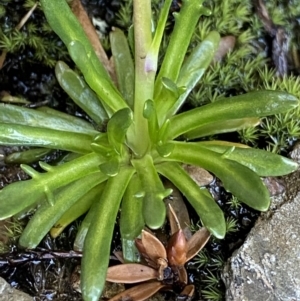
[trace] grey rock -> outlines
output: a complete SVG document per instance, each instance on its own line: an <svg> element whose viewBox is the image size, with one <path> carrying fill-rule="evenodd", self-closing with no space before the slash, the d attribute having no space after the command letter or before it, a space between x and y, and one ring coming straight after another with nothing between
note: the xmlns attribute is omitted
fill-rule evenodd
<svg viewBox="0 0 300 301"><path fill-rule="evenodd" d="M0 301L33 301L34 299L28 295L11 287L4 279L0 277Z"/></svg>
<svg viewBox="0 0 300 301"><path fill-rule="evenodd" d="M273 203L269 212L260 218L248 236L243 246L233 254L226 266L223 273L223 279L227 288L226 295L226 301L300 301L300 218L299 214L300 208L300 194L298 189L297 195L292 199L282 196L277 198Z"/></svg>

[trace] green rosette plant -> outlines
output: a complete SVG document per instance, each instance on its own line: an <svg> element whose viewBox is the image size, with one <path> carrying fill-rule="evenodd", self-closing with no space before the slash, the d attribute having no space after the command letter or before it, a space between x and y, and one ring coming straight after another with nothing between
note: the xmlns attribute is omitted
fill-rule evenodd
<svg viewBox="0 0 300 301"><path fill-rule="evenodd" d="M40 0L43 10L50 25L67 47L71 57L81 72L82 76L71 69L63 62L58 62L55 70L59 83L78 106L82 108L91 119L93 123L47 108L32 109L6 104L0 105L0 144L29 146L31 149L17 156L19 162L30 162L48 149L58 149L70 152L57 166L39 162L44 172L39 172L24 163L21 167L32 179L11 184L0 191L0 218L4 219L37 208L19 240L20 245L27 248L35 248L49 230L54 237L68 224L86 212L73 247L83 252L81 282L83 298L87 301L96 301L102 293L106 277L115 220L120 210L120 230L125 261L137 261L134 240L141 232L144 226L154 229L161 227L165 221L166 209L163 200L172 192L162 184L162 176L168 179L178 188L195 209L205 227L217 238L223 238L225 234L225 221L222 211L206 189L198 187L182 167L182 163L203 167L221 179L225 188L246 204L258 210L267 210L270 203L269 194L260 177L288 174L297 168L297 163L275 154L236 143L221 141L205 141L204 137L257 125L262 117L288 111L298 105L298 99L292 95L278 91L257 91L220 100L204 106L180 113L181 107L210 64L221 38L217 32L211 32L200 44L195 46L189 55L185 56L195 27L201 15L209 15L208 11L199 0L183 0L180 12L175 14L175 25L160 67L158 69L158 56L171 1L165 0L154 32L151 17L151 0L133 0L133 19L134 45L130 48L123 32L117 29L110 34L111 48L118 78L117 88L96 55L82 27L64 0ZM134 54L132 59L131 48Z"/></svg>

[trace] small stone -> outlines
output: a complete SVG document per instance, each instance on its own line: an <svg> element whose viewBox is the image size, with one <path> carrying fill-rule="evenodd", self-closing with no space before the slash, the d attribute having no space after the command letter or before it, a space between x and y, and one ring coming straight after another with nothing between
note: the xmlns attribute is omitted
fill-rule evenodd
<svg viewBox="0 0 300 301"><path fill-rule="evenodd" d="M0 301L33 301L34 299L28 295L11 287L4 279L0 277Z"/></svg>
<svg viewBox="0 0 300 301"><path fill-rule="evenodd" d="M212 182L214 178L209 172L204 169L200 167L187 164L183 164L182 166L183 168L191 177L197 184L199 186L204 186L208 185Z"/></svg>

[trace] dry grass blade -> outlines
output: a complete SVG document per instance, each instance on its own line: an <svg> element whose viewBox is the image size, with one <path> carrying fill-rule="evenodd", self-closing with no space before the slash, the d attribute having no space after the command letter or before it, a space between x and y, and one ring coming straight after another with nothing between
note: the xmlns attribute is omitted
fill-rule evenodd
<svg viewBox="0 0 300 301"><path fill-rule="evenodd" d="M98 35L94 27L89 18L80 1L81 0L73 0L71 6L73 12L76 16L82 26L94 49L96 54L111 77L114 83L118 83L117 82L115 71L102 46L99 39Z"/></svg>
<svg viewBox="0 0 300 301"><path fill-rule="evenodd" d="M124 264L113 266L108 268L106 279L107 281L117 283L136 283L144 281L152 280L153 279L157 279L158 275L158 271L157 271L150 267L148 267L144 265L132 263L128 263L130 264Z"/></svg>
<svg viewBox="0 0 300 301"><path fill-rule="evenodd" d="M186 261L188 261L194 257L206 244L210 237L210 232L204 227L203 227L195 233L192 237L187 243L187 257Z"/></svg>
<svg viewBox="0 0 300 301"><path fill-rule="evenodd" d="M147 255L153 262L158 262L156 261L160 258L167 259L167 257L166 250L164 246L155 236L148 232L144 230L142 232L142 243L145 249L145 251Z"/></svg>
<svg viewBox="0 0 300 301"><path fill-rule="evenodd" d="M118 294L109 300L110 301L130 300L131 301L142 301L147 299L153 295L161 289L165 287L165 285L160 282L149 282L151 283L146 283L136 286Z"/></svg>

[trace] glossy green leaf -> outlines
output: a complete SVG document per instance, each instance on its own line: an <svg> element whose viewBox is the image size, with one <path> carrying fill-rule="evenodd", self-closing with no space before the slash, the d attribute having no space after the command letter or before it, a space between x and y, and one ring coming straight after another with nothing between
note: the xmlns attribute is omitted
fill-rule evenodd
<svg viewBox="0 0 300 301"><path fill-rule="evenodd" d="M131 109L127 108L123 108L125 109L120 110L113 115L109 121L107 127L107 134L109 143L115 150L118 154L122 154L121 153L123 146L124 141L125 143L125 138L127 131L133 120L133 115Z"/></svg>
<svg viewBox="0 0 300 301"><path fill-rule="evenodd" d="M284 157L267 151L253 148L240 148L235 146L232 151L228 152L232 146L228 145L222 145L222 142L216 141L211 141L207 142L198 142L199 146L203 147L215 152L222 154L226 158L240 163L254 171L260 176L280 176L288 174L294 171L298 168L298 164L290 159Z"/></svg>
<svg viewBox="0 0 300 301"><path fill-rule="evenodd" d="M58 115L55 116L39 110L30 109L23 107L5 104L0 104L0 123L4 123L24 125L33 127L53 129L63 131L79 133L85 134L93 136L98 132L93 128L91 124L82 120L79 125L74 122L75 117L73 117L71 121Z"/></svg>
<svg viewBox="0 0 300 301"><path fill-rule="evenodd" d="M54 151L44 148L33 148L35 149L30 149L25 151L19 152L15 152L6 156L4 160L6 164L22 164L20 163L29 164L38 161L42 158Z"/></svg>
<svg viewBox="0 0 300 301"><path fill-rule="evenodd" d="M109 178L107 182L100 201L93 206L93 210L95 210L95 214L88 231L86 238L85 238L81 270L81 287L82 295L85 301L98 301L102 293L104 287L106 276L106 271L108 267L112 237L115 224L115 222L121 201L127 186L135 170L127 167L119 171L117 176Z"/></svg>
<svg viewBox="0 0 300 301"><path fill-rule="evenodd" d="M76 236L73 246L73 249L76 251L81 252L83 251L84 243L88 230L94 218L95 213L94 208L95 207L97 202L94 202L91 207L90 209L81 223L77 233Z"/></svg>
<svg viewBox="0 0 300 301"><path fill-rule="evenodd" d="M121 109L128 107L125 101L122 97L120 93L112 83L110 80L102 76L101 72L93 65L90 59L90 54L85 51L84 45L79 42L78 40L74 40L67 45L70 55L83 74L86 82L90 87L97 95L114 113Z"/></svg>
<svg viewBox="0 0 300 301"><path fill-rule="evenodd" d="M21 181L13 183L7 186L0 191L0 219L5 219L12 216L31 206L37 202L42 198L46 196L47 191L53 191L76 180L85 176L99 171L98 165L103 162L103 158L93 153L91 153L80 157L62 165L53 167L46 173L39 173L35 171L30 167L25 165L21 165L22 168L29 172L33 179L25 181ZM22 196L20 196L20 191L22 191Z"/></svg>
<svg viewBox="0 0 300 301"><path fill-rule="evenodd" d="M113 56L113 60L117 76L118 84L119 89L122 95L131 109L133 109L134 103L134 65L127 39L122 30L114 27L109 35L112 54Z"/></svg>
<svg viewBox="0 0 300 301"><path fill-rule="evenodd" d="M99 200L102 193L104 187L104 183L101 183L88 191L81 197L67 210L63 214L55 224L50 231L51 238L55 238L62 233L63 230L70 224L82 215L88 211L94 202ZM97 181L100 179L96 178L95 180ZM77 198L77 195L73 198ZM75 183L82 181L80 180ZM86 190L86 187L83 189ZM81 194L81 190L79 194ZM103 177L103 175L100 176Z"/></svg>
<svg viewBox="0 0 300 301"><path fill-rule="evenodd" d="M155 72L157 71L157 68L159 51L165 27L169 13L169 10L172 3L172 0L167 0L163 3L158 20L157 25L151 45L147 54L145 62L146 70L151 70Z"/></svg>
<svg viewBox="0 0 300 301"><path fill-rule="evenodd" d="M92 140L91 136L85 134L54 130L52 129L40 128L16 124L0 123L0 144L4 145L41 147L54 149L58 149L70 151L80 153L87 153L91 151L90 144Z"/></svg>
<svg viewBox="0 0 300 301"><path fill-rule="evenodd" d="M272 115L285 112L297 106L299 102L297 98L294 96L285 92L277 91L255 91L246 94L223 99L207 105L182 113L171 118L168 136L170 140L180 135L193 130L207 124L214 122L226 121L230 119L236 119L252 117L260 117Z"/></svg>
<svg viewBox="0 0 300 301"><path fill-rule="evenodd" d="M157 115L153 100L147 100L145 103L143 114L144 118L146 118L148 121L148 128L149 136L152 142L153 143L155 143L157 141L158 137L158 129L159 131Z"/></svg>
<svg viewBox="0 0 300 301"><path fill-rule="evenodd" d="M100 172L90 175L86 176L74 182L59 190L56 194L55 192L53 206L48 201L44 201L40 207L37 210L34 215L26 226L19 240L19 244L23 247L28 248L35 248L55 223L61 218L64 213L82 197L88 193L91 189L100 183L106 180L108 178Z"/></svg>
<svg viewBox="0 0 300 301"><path fill-rule="evenodd" d="M40 3L47 19L51 27L59 36L68 48L70 55L83 74L86 81L106 105L114 111L114 112L127 106L125 102L116 88L102 64L101 64L82 27L79 22L70 9L66 1L56 0L46 1L48 0L42 0Z"/></svg>
<svg viewBox="0 0 300 301"><path fill-rule="evenodd" d="M183 1L181 9L178 14L175 14L175 26L171 35L168 45L160 70L156 79L155 86L155 102L160 100L161 94L162 86L161 79L164 77L168 78L174 82L178 82L177 81L182 64L194 30L199 19L200 15L207 13L207 9L202 6L203 0L192 0L190 1Z"/></svg>
<svg viewBox="0 0 300 301"><path fill-rule="evenodd" d="M159 104L160 108L160 118L164 117L168 118L175 114L180 108L185 101L188 96L193 89L198 83L209 66L219 45L220 37L219 33L213 31L209 33L207 37L200 43L196 47L184 62L179 74L177 82L177 87L185 87L185 89L181 91L180 95L173 102L168 104L168 108L165 100L163 101L161 100Z"/></svg>
<svg viewBox="0 0 300 301"><path fill-rule="evenodd" d="M122 245L122 251L125 262L134 262L138 261L138 252L135 246L135 240L141 233L141 232L144 227L144 222L142 209L143 207L143 199L136 195L143 190L139 179L137 175L134 175L131 180L127 188L122 201L121 208L120 225L120 229Z"/></svg>
<svg viewBox="0 0 300 301"><path fill-rule="evenodd" d="M55 70L56 77L60 85L64 90L78 106L84 110L98 125L100 125L109 118L103 106L97 96L89 87L83 79L63 62L59 60L56 65Z"/></svg>
<svg viewBox="0 0 300 301"><path fill-rule="evenodd" d="M231 132L241 130L250 127L254 127L260 124L260 118L254 117L252 118L232 119L219 121L208 123L197 128L184 134L184 138L189 140L202 137L218 134Z"/></svg>
<svg viewBox="0 0 300 301"><path fill-rule="evenodd" d="M270 197L267 189L258 175L254 171L235 161L228 159L223 155L207 149L196 143L173 142L174 148L171 154L166 159L199 166L215 174L219 178L220 178L225 188L243 202L254 209L262 211L266 211L270 204Z"/></svg>
<svg viewBox="0 0 300 301"><path fill-rule="evenodd" d="M158 164L157 167L158 172L171 181L182 193L188 200L194 208L201 219L204 226L216 237L220 239L224 237L226 231L226 227L224 215L222 211L216 202L209 193L206 189L201 189L181 167L180 165L174 162L166 162L168 163Z"/></svg>
<svg viewBox="0 0 300 301"><path fill-rule="evenodd" d="M143 189L144 196L143 199L143 215L145 223L149 228L154 229L161 227L165 220L166 214L166 209L164 204L163 199L169 195L173 191L170 189L165 189L161 181L153 164L152 157L149 155L145 155L143 158L139 159L132 160L132 163L136 170L140 179Z"/></svg>

